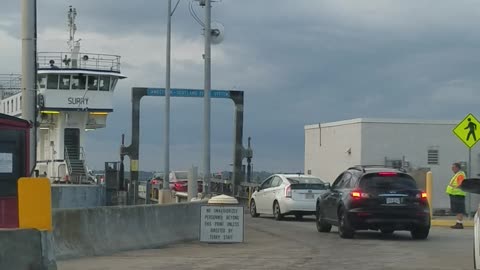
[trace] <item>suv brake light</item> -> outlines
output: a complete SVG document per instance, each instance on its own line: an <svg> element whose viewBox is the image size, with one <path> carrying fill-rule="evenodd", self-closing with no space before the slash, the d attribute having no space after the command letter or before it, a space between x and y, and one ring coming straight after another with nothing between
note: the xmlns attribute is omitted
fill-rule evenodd
<svg viewBox="0 0 480 270"><path fill-rule="evenodd" d="M285 188L285 197L287 198L291 198L292 196L292 192L290 184L289 186L288 184Z"/></svg>
<svg viewBox="0 0 480 270"><path fill-rule="evenodd" d="M418 194L417 193L416 198L421 199L425 199L425 201L428 197L427 198L427 194L426 192L422 192Z"/></svg>
<svg viewBox="0 0 480 270"><path fill-rule="evenodd" d="M378 176L395 176L398 174L395 172L380 172L379 171Z"/></svg>
<svg viewBox="0 0 480 270"><path fill-rule="evenodd" d="M367 193L366 193L359 191L352 191L350 194L354 199L368 198L371 196Z"/></svg>

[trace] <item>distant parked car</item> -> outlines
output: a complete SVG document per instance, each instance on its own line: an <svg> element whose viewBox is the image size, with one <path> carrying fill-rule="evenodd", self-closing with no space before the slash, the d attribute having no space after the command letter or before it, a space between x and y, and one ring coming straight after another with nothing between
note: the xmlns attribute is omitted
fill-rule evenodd
<svg viewBox="0 0 480 270"><path fill-rule="evenodd" d="M424 239L428 237L430 226L430 215L427 194L418 188L414 179L406 173L397 169L375 166L355 166L341 173L333 183L331 188L318 199L317 206L316 224L318 232L330 232L332 225L337 226L340 237L345 238L353 238L356 230L379 230L385 234L390 234L397 230L409 230L414 239Z"/></svg>
<svg viewBox="0 0 480 270"><path fill-rule="evenodd" d="M315 214L315 201L320 195L326 191L328 185L318 177L298 174L274 174L265 180L253 194L250 203L250 213L252 217L257 217L261 214L273 214L276 220L280 220L286 215L295 215L296 219L300 219L305 215L311 215Z"/></svg>
<svg viewBox="0 0 480 270"><path fill-rule="evenodd" d="M474 269L479 270L480 268L480 211L480 204L474 217L474 240L473 251ZM468 178L470 179L465 179L462 183L460 187L463 191L471 193L480 194L480 178Z"/></svg>
<svg viewBox="0 0 480 270"><path fill-rule="evenodd" d="M170 173L169 181L170 189L177 192L188 192L188 171L174 171ZM203 181L199 180L197 182L197 190L198 192L202 192L203 188Z"/></svg>
<svg viewBox="0 0 480 270"><path fill-rule="evenodd" d="M154 173L153 178L150 180L150 184L153 186L162 186L163 184L164 174L162 173Z"/></svg>

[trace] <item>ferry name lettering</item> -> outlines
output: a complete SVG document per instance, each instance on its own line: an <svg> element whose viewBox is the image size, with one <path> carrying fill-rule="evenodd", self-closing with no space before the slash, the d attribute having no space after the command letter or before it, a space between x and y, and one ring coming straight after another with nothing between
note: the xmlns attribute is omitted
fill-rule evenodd
<svg viewBox="0 0 480 270"><path fill-rule="evenodd" d="M78 98L69 97L68 100L68 104L79 105L88 105L89 98L82 98L76 97Z"/></svg>

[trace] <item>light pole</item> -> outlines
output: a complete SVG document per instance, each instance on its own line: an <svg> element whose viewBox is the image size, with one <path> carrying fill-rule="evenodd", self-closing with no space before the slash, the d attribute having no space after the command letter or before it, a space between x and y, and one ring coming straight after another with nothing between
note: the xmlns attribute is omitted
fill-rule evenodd
<svg viewBox="0 0 480 270"><path fill-rule="evenodd" d="M36 53L36 0L22 0L21 4L22 16L22 77L21 81L22 103L22 118L32 123L32 129L30 129L29 150L28 170L31 175L36 165L36 133L37 129L36 120Z"/></svg>
<svg viewBox="0 0 480 270"><path fill-rule="evenodd" d="M205 43L204 64L205 62L204 73L204 165L204 191L206 195L210 194L210 133L211 127L210 123L211 109L210 102L211 74L211 0L205 0L205 24L204 29Z"/></svg>
<svg viewBox="0 0 480 270"><path fill-rule="evenodd" d="M165 92L165 118L164 122L165 126L164 143L164 172L163 189L164 191L169 190L169 170L170 172L169 164L170 158L169 154L170 146L169 138L170 134L170 69L171 61L170 57L171 53L171 21L172 13L171 8L172 1L168 0L167 17L167 34L166 57L166 69Z"/></svg>
<svg viewBox="0 0 480 270"><path fill-rule="evenodd" d="M171 19L180 1L178 0L175 6L172 11L172 0L168 0L167 13L167 34L166 41L167 39L166 50L166 68L165 91L165 104L164 135L164 176L162 190L159 194L159 202L164 203L169 202L171 198L169 183L170 161L170 92L171 88L170 84L171 72Z"/></svg>

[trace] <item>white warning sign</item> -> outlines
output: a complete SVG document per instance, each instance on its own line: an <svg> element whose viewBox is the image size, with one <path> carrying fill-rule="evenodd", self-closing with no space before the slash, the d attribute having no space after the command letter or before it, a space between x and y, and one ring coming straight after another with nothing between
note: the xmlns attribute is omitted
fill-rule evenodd
<svg viewBox="0 0 480 270"><path fill-rule="evenodd" d="M201 215L200 238L200 242L219 243L238 243L244 241L244 208L241 206L219 206L205 205L201 207Z"/></svg>
<svg viewBox="0 0 480 270"><path fill-rule="evenodd" d="M0 173L12 173L13 171L13 154L11 153L0 153Z"/></svg>

